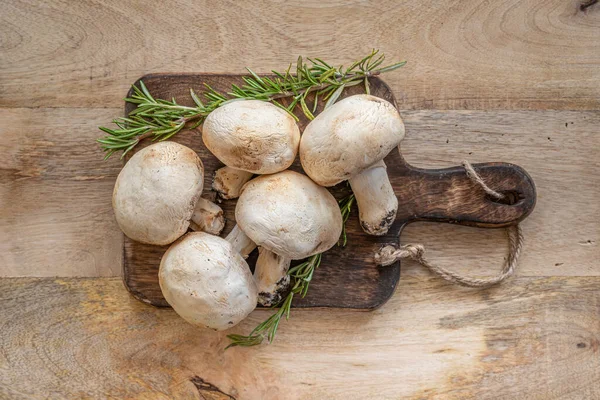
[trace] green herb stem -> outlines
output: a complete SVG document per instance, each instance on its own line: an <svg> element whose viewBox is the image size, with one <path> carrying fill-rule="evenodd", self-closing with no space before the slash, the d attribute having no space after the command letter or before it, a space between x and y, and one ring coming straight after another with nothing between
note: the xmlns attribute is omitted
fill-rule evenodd
<svg viewBox="0 0 600 400"><path fill-rule="evenodd" d="M288 321L291 308L292 302L295 295L305 297L315 269L320 265L322 255L320 253L312 256L302 263L290 269L287 273L292 277L293 285L290 291L280 304L275 306L281 306L275 313L256 327L253 330L248 336L233 334L226 336L230 339L230 343L226 348L241 346L247 347L261 344L265 338L270 343L274 340L279 324L283 317Z"/></svg>
<svg viewBox="0 0 600 400"><path fill-rule="evenodd" d="M355 201L355 195L352 193L343 199L339 201L340 208L343 222L342 227L342 232L340 238L338 242L338 246L345 247L347 244L346 223L348 219L353 205Z"/></svg>
<svg viewBox="0 0 600 400"><path fill-rule="evenodd" d="M290 313L292 302L295 295L300 295L303 299L307 293L315 271L319 267L322 257L322 252L310 257L303 262L289 269L288 274L291 278L293 284L289 293L276 307L280 305L280 308L266 320L253 329L253 330L248 336L233 334L226 336L230 339L230 343L226 348L238 346L250 347L261 344L265 338L270 343L274 340L279 324L283 317L288 321ZM348 219L352 206L355 200L354 194L350 194L339 202L343 220L343 230L340 242L343 236L343 246L347 245L346 244L345 224Z"/></svg>
<svg viewBox="0 0 600 400"><path fill-rule="evenodd" d="M402 67L406 62L401 62L381 67L386 57L377 50L373 50L370 54L355 62L349 68L334 67L320 59L308 59L310 66L299 57L293 75L291 63L285 72L272 71L273 76L260 76L248 68L249 76L243 77L244 85L233 85L227 94L220 93L205 84L204 101L191 89L189 94L196 105L192 107L177 104L176 100L155 99L142 81L132 87L132 95L124 100L137 106L124 118L113 119L116 128L99 127L108 135L96 140L105 152L105 160L120 150L122 158L143 140L150 137L154 141L167 140L184 129L198 127L213 110L229 102L239 99L269 101L286 111L296 120L295 110L299 107L307 118L313 120L319 100L326 101L325 108L329 107L336 102L345 88L364 83L366 92L369 93L368 78ZM307 103L307 95L315 92L312 108ZM287 106L278 100L290 98Z"/></svg>

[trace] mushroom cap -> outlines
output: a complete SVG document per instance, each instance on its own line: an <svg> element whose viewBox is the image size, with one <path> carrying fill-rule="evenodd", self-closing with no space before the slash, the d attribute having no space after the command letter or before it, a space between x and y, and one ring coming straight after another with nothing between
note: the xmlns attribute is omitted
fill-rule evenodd
<svg viewBox="0 0 600 400"><path fill-rule="evenodd" d="M257 305L257 288L247 263L232 247L229 242L219 237L202 232L194 232L188 234L170 246L162 258L159 271L159 283L165 299L180 316L190 323L218 330L224 330L234 326L247 316Z"/></svg>
<svg viewBox="0 0 600 400"><path fill-rule="evenodd" d="M133 155L118 175L113 192L112 204L117 222L123 233L135 241L157 245L165 245L171 243L186 232L197 201L203 190L203 163L192 149L171 141L165 141L150 145Z"/></svg>
<svg viewBox="0 0 600 400"><path fill-rule="evenodd" d="M262 246L276 254L293 259L301 259L328 250L338 241L342 230L342 216L337 202L327 189L317 185L305 175L289 170L275 174L257 177L246 184L238 200L235 212L236 222L245 234L258 245Z"/></svg>
<svg viewBox="0 0 600 400"><path fill-rule="evenodd" d="M211 112L203 123L202 136L205 146L222 162L229 167L243 170L257 174L267 174L274 173L287 169L293 162L296 156L300 140L300 131L295 121L289 114L273 104L258 100L238 100L226 104Z"/></svg>
<svg viewBox="0 0 600 400"><path fill-rule="evenodd" d="M390 102L374 96L363 94L348 97L338 102L318 115L304 130L300 145L300 159L304 170L310 178L320 185L325 186L331 186L348 179L373 164L385 158L393 148L397 146L404 137L404 124L397 110Z"/></svg>

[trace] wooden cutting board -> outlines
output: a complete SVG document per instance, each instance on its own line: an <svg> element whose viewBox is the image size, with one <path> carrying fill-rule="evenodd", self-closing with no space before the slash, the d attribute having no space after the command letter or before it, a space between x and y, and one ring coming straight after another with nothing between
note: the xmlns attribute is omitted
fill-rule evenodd
<svg viewBox="0 0 600 400"><path fill-rule="evenodd" d="M398 217L386 236L376 237L365 234L360 227L356 207L347 222L348 245L344 248L336 246L324 254L321 265L315 273L307 296L303 299L296 298L293 305L302 308L331 307L364 310L372 310L382 305L393 294L400 277L400 262L388 267L375 266L372 255L385 244L398 244L401 232L408 223L416 221L430 221L454 223L485 228L498 228L515 224L522 220L533 210L536 199L535 186L530 176L519 166L503 163L474 164L475 168L490 187L507 195L511 203L494 201L468 179L462 167L431 170L415 168L405 162L399 149L394 149L385 159L392 185L399 200ZM161 258L167 247L153 246L134 242L125 236L124 247L124 281L127 288L138 300L157 306L168 306L161 293L158 282L158 269ZM204 82L220 92L228 92L232 83L242 84L241 75L209 74L151 74L141 78L155 98L176 99L179 104L193 105L188 89L203 93ZM205 166L204 196L215 201L215 193L210 190L214 171L223 166L204 146L199 129L181 132L172 139L196 150ZM371 94L385 99L397 105L392 92L382 79L372 78L371 83ZM224 200L221 204L227 221L223 237L235 226L234 214L236 200ZM329 189L338 200L349 193L347 184L341 184ZM363 85L348 88L342 97L364 92ZM301 132L309 121L298 111ZM256 249L247 261L253 267L257 255ZM303 172L298 159L290 169ZM132 104L126 104L125 114L133 109ZM139 146L138 150L152 142L147 142ZM408 130L407 135L419 134ZM318 113L322 110L323 104L319 104ZM312 96L307 103L312 106Z"/></svg>

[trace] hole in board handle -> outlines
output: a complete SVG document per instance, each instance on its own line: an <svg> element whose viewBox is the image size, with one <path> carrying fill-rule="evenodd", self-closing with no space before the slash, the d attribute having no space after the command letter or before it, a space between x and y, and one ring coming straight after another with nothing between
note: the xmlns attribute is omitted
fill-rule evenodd
<svg viewBox="0 0 600 400"><path fill-rule="evenodd" d="M490 195L486 194L486 198L490 201L496 203L507 205L514 205L525 197L520 193L516 191L512 191L508 190L509 191L498 191L505 196L501 199L498 199Z"/></svg>

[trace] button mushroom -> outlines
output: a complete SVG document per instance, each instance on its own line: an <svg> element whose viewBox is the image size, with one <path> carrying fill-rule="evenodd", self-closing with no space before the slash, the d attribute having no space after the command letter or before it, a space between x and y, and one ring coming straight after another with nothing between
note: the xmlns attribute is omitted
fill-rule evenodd
<svg viewBox="0 0 600 400"><path fill-rule="evenodd" d="M237 237L246 235L254 243L261 247L254 274L258 287L260 304L266 306L277 304L287 288L289 281L287 273L291 260L303 259L331 248L339 239L342 229L342 216L337 202L328 190L316 184L304 175L291 171L284 171L276 174L262 176L252 180L245 185L239 199L235 210Z"/></svg>
<svg viewBox="0 0 600 400"><path fill-rule="evenodd" d="M347 179L356 197L362 229L367 233L373 235L384 235L394 221L397 212L398 202L389 180L383 160L400 142L404 136L404 124L396 108L390 103L380 98L368 95L355 95L344 99L325 110L309 123L303 133L300 145L300 160L305 172L317 183L323 186L333 186Z"/></svg>
<svg viewBox="0 0 600 400"><path fill-rule="evenodd" d="M239 194L240 188L255 174L271 174L287 169L293 162L296 156L300 140L300 134L299 129L295 121L287 112L268 102L257 100L238 100L226 104L211 112L203 123L202 136L205 146L223 163L229 168L223 169L216 172L213 188L221 194L223 198L236 198Z"/></svg>
<svg viewBox="0 0 600 400"><path fill-rule="evenodd" d="M159 271L159 284L165 299L180 316L190 323L218 330L224 330L232 327L241 321L257 306L257 288L247 263L233 248L230 243L220 237L201 232L194 232L188 234L170 246L162 258Z"/></svg>
<svg viewBox="0 0 600 400"><path fill-rule="evenodd" d="M200 198L202 192L204 171L202 161L192 149L172 141L166 141L153 144L141 150L131 157L119 174L114 187L112 203L118 225L129 238L146 244L163 245L171 243L185 233L192 222L192 229L200 229L213 234L219 234L224 225L223 213L220 207L205 199Z"/></svg>

